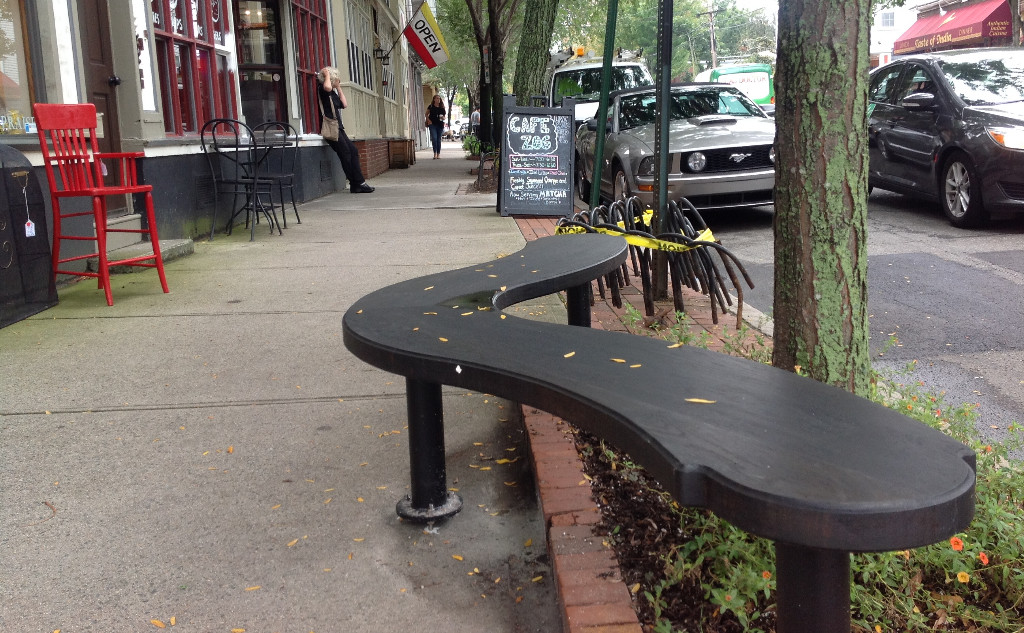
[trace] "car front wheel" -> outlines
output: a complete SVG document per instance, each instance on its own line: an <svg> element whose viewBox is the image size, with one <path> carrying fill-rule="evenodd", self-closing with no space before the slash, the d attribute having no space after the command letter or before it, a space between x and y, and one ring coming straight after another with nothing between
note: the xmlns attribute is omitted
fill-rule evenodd
<svg viewBox="0 0 1024 633"><path fill-rule="evenodd" d="M591 193L590 184L587 180L584 170L583 162L581 157L577 155L575 172L576 180L575 184L578 197L584 202L589 204Z"/></svg>
<svg viewBox="0 0 1024 633"><path fill-rule="evenodd" d="M624 200L632 195L629 188L625 173L620 165L616 165L616 168L613 183L613 200Z"/></svg>
<svg viewBox="0 0 1024 633"><path fill-rule="evenodd" d="M965 228L980 226L987 218L987 214L984 209L981 192L981 183L973 164L968 156L962 152L955 152L946 161L943 168L939 193L946 216L954 226Z"/></svg>

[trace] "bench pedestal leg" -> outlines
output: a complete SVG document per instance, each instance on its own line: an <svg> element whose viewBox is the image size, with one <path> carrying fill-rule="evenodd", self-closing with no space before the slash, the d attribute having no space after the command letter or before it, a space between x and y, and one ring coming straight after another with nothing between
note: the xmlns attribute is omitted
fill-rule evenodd
<svg viewBox="0 0 1024 633"><path fill-rule="evenodd" d="M570 288L566 290L567 300L567 320L569 325L580 326L589 328L591 325L591 284L589 283L583 285Z"/></svg>
<svg viewBox="0 0 1024 633"><path fill-rule="evenodd" d="M792 545L776 542L777 604L777 633L793 633L813 631L817 633L847 633L851 630L850 619L850 553L845 551L827 550Z"/></svg>
<svg viewBox="0 0 1024 633"><path fill-rule="evenodd" d="M440 385L406 378L411 482L411 494L399 501L396 510L402 518L415 522L428 522L449 517L459 512L463 504L461 497L447 488L442 398Z"/></svg>

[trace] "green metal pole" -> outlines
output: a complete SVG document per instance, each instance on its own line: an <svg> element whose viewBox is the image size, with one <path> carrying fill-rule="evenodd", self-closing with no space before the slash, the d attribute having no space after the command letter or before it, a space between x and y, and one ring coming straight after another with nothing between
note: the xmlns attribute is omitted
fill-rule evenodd
<svg viewBox="0 0 1024 633"><path fill-rule="evenodd" d="M673 0L659 0L657 72L655 80L657 85L656 108L655 150L658 162L655 184L656 188L656 195L652 225L654 234L663 233L663 219L667 213L668 201L669 133L671 113L671 77L673 9ZM654 254L652 279L654 298L659 301L668 297L668 261L666 253L657 250Z"/></svg>
<svg viewBox="0 0 1024 633"><path fill-rule="evenodd" d="M596 208L600 203L600 191L601 175L603 171L605 138L607 127L607 117L611 84L612 63L614 56L614 46L616 26L618 0L608 0L608 12L605 35L601 90L599 105L596 117L597 125L594 153L594 173L590 201L590 209Z"/></svg>
<svg viewBox="0 0 1024 633"><path fill-rule="evenodd" d="M673 0L659 0L657 74L655 79L658 89L656 101L657 123L655 134L655 151L657 155L658 163L656 186L657 192L653 227L656 233L662 231L661 218L667 212L668 196L667 191L669 151L669 130L671 107L671 75Z"/></svg>

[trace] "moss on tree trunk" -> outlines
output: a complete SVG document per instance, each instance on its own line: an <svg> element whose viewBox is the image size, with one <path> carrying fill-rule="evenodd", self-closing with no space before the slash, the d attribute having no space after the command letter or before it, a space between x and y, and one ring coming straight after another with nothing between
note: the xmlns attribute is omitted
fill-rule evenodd
<svg viewBox="0 0 1024 633"><path fill-rule="evenodd" d="M547 92L544 85L544 76L550 57L551 39L558 7L558 0L525 0L524 24L530 26L522 31L516 62L516 73L512 90L516 95L517 104L521 106L533 105L528 100L535 95L543 95Z"/></svg>
<svg viewBox="0 0 1024 633"><path fill-rule="evenodd" d="M780 5L776 92L777 148L775 222L774 365L792 371L796 365L814 379L865 395L869 386L870 354L868 349L866 220L868 160L866 126L869 16L870 0L781 0Z"/></svg>

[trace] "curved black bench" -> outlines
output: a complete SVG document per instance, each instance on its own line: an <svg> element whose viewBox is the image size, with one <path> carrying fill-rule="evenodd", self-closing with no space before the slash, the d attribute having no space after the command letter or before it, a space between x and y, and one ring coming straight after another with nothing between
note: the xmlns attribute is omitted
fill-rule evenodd
<svg viewBox="0 0 1024 633"><path fill-rule="evenodd" d="M407 378L412 492L397 508L402 517L423 521L453 515L463 501L446 487L441 384L465 387L538 407L612 443L650 471L681 505L706 507L743 530L776 541L779 631L849 632L849 553L906 549L938 542L966 528L974 513L975 454L965 446L919 422L837 388L758 363L692 347L669 347L665 340L525 320L501 314L503 307L567 289L570 324L589 326L590 281L615 269L627 257L624 239L589 234L550 237L530 242L523 251L489 263L423 277L386 287L359 300L344 316L344 343L359 359Z"/></svg>

